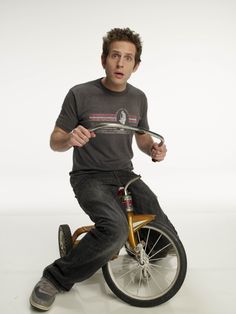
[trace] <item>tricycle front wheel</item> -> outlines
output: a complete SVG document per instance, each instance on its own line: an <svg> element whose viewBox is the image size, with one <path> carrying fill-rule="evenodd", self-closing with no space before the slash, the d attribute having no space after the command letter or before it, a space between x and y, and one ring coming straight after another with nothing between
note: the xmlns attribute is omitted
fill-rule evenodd
<svg viewBox="0 0 236 314"><path fill-rule="evenodd" d="M177 235L163 225L155 222L142 227L137 233L138 245L136 250L132 250L127 242L121 250L118 257L109 261L103 268L104 277L108 285L115 295L131 305L141 307L149 307L158 305L167 301L175 295L182 285L185 278L187 267L187 261L185 251L183 246Z"/></svg>

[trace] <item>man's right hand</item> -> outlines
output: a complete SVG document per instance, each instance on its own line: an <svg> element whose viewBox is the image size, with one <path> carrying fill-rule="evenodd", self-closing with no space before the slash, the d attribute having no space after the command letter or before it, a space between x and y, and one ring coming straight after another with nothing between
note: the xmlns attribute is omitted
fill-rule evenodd
<svg viewBox="0 0 236 314"><path fill-rule="evenodd" d="M69 134L69 145L71 146L82 147L88 143L90 139L96 137L96 133L92 132L80 125L79 126L72 130Z"/></svg>
<svg viewBox="0 0 236 314"><path fill-rule="evenodd" d="M95 132L91 132L87 129L80 125L74 129L69 133L60 128L56 126L55 127L51 135L50 140L50 147L55 151L62 152L66 151L72 147L82 147L92 138L96 136Z"/></svg>

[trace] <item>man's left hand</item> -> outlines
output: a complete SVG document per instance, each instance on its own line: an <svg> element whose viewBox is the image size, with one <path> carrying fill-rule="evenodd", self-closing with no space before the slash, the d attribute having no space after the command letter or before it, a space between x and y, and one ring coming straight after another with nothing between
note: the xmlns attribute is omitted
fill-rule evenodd
<svg viewBox="0 0 236 314"><path fill-rule="evenodd" d="M164 160L164 159L166 155L167 149L165 144L163 144L160 146L159 147L158 143L153 143L151 150L151 156L154 161L160 161Z"/></svg>

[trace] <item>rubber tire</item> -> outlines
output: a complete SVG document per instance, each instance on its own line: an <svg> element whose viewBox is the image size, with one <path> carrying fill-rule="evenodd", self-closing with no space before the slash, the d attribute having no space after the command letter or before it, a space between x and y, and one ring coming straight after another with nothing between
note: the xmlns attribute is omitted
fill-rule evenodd
<svg viewBox="0 0 236 314"><path fill-rule="evenodd" d="M152 299L144 300L139 298L135 298L128 295L123 292L118 286L114 280L110 272L109 263L113 263L110 261L105 265L104 265L102 269L105 280L107 284L114 294L119 298L125 302L133 306L142 307L151 307L159 305L167 301L173 297L178 291L181 287L184 281L186 275L187 267L187 259L186 255L185 250L180 240L176 234L168 228L161 224L155 222L155 224L151 223L145 226L141 230L150 226L158 229L158 235L161 232L167 235L173 242L178 252L180 262L179 263L180 269L176 280L172 287L159 297L155 297Z"/></svg>
<svg viewBox="0 0 236 314"><path fill-rule="evenodd" d="M61 225L60 224L58 231L58 237L59 251L60 257L63 257L68 254L71 250L73 246L72 238L72 234L69 225L65 224Z"/></svg>

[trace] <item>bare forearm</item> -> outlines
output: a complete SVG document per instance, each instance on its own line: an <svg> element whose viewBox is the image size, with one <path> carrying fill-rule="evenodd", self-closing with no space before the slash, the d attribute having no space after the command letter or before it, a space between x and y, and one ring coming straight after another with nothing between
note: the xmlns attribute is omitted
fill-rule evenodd
<svg viewBox="0 0 236 314"><path fill-rule="evenodd" d="M138 146L141 151L150 156L151 156L151 152L152 146L154 142L151 136L147 134L136 134L136 141Z"/></svg>
<svg viewBox="0 0 236 314"><path fill-rule="evenodd" d="M65 131L58 127L55 127L51 135L50 142L50 147L55 151L62 152L66 151L72 147L78 147L80 148L87 144L90 140L92 138L96 137L96 133L90 131L82 126L79 125L79 126L74 129L69 133L65 132Z"/></svg>
<svg viewBox="0 0 236 314"><path fill-rule="evenodd" d="M55 129L51 135L50 140L50 145L51 149L55 151L62 152L66 151L72 147L70 143L70 137L69 133L58 131L56 130Z"/></svg>
<svg viewBox="0 0 236 314"><path fill-rule="evenodd" d="M147 134L136 134L136 138L137 144L140 150L147 154L147 155L151 156L153 161L161 161L165 158L167 150L165 144L163 144L160 146L159 147L160 144L154 142L152 138L152 137Z"/></svg>

